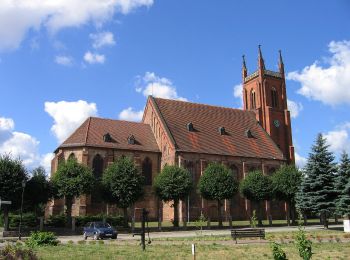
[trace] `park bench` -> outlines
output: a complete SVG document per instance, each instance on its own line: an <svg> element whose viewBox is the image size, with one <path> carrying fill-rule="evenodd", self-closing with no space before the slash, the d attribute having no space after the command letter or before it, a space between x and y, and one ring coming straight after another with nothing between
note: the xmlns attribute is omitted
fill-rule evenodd
<svg viewBox="0 0 350 260"><path fill-rule="evenodd" d="M235 241L237 245L237 238L248 238L252 237L265 238L265 229L258 228L260 229L252 228L249 228L245 229L232 229L231 232L231 236Z"/></svg>

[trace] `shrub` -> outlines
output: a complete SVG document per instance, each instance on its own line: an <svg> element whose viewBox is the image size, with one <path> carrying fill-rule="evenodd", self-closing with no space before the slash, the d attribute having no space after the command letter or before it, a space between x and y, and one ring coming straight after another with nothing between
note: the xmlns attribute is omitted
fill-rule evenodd
<svg viewBox="0 0 350 260"><path fill-rule="evenodd" d="M102 245L103 243L104 245L104 241L102 240L98 240L98 244Z"/></svg>
<svg viewBox="0 0 350 260"><path fill-rule="evenodd" d="M34 213L24 213L22 216L22 227L34 227L38 225L38 220ZM12 213L9 217L9 221L10 227L18 227L20 222L20 215L12 215Z"/></svg>
<svg viewBox="0 0 350 260"><path fill-rule="evenodd" d="M63 214L59 214L61 215L51 215L47 221L47 225L53 227L65 227L66 221L65 215Z"/></svg>
<svg viewBox="0 0 350 260"><path fill-rule="evenodd" d="M285 253L281 247L281 245L275 242L272 242L271 245L272 252L274 260L287 260L286 254Z"/></svg>
<svg viewBox="0 0 350 260"><path fill-rule="evenodd" d="M74 243L74 241L70 240L66 242L68 243L66 244L73 245Z"/></svg>
<svg viewBox="0 0 350 260"><path fill-rule="evenodd" d="M312 252L312 242L306 238L305 232L299 225L299 231L297 232L296 239L296 244L298 251L299 249L299 254L302 259L307 260L311 259L313 253Z"/></svg>
<svg viewBox="0 0 350 260"><path fill-rule="evenodd" d="M257 224L256 210L253 210L253 213L251 219L251 228L256 228Z"/></svg>
<svg viewBox="0 0 350 260"><path fill-rule="evenodd" d="M31 232L31 234L29 238L25 242L27 246L34 248L32 247L47 245L56 246L58 243L58 241L54 233L50 232L41 232L37 231L39 232Z"/></svg>
<svg viewBox="0 0 350 260"><path fill-rule="evenodd" d="M86 244L86 241L84 240L80 240L77 242L79 245L83 245Z"/></svg>
<svg viewBox="0 0 350 260"><path fill-rule="evenodd" d="M37 260L38 258L32 250L32 249L25 248L13 245L8 244L1 250L0 251L0 259L20 259L33 260Z"/></svg>

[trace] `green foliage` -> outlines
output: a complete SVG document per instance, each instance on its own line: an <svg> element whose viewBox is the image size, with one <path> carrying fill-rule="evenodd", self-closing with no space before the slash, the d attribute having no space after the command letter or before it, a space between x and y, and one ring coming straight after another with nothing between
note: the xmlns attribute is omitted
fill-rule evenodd
<svg viewBox="0 0 350 260"><path fill-rule="evenodd" d="M338 195L336 202L336 212L341 215L350 215L350 160L348 154L344 151L341 156L341 161L339 166L335 185Z"/></svg>
<svg viewBox="0 0 350 260"><path fill-rule="evenodd" d="M43 216L45 207L48 200L53 197L53 188L51 184L48 180L45 171L44 167L38 167L32 171L32 176L27 183L25 190L24 198L25 202L24 204L27 210L30 210L36 212L38 216Z"/></svg>
<svg viewBox="0 0 350 260"><path fill-rule="evenodd" d="M293 165L284 165L272 175L272 186L273 190L274 198L281 200L288 201L289 203L293 202L298 191L300 187L302 179L302 173Z"/></svg>
<svg viewBox="0 0 350 260"><path fill-rule="evenodd" d="M200 178L198 186L201 194L205 199L212 200L218 200L231 199L238 190L238 181L234 177L231 170L226 167L225 165L217 163L210 163Z"/></svg>
<svg viewBox="0 0 350 260"><path fill-rule="evenodd" d="M8 200L12 201L12 208L19 208L21 199L22 189L22 180L27 181L28 178L25 167L20 159L14 159L8 154L0 155L0 197L4 200Z"/></svg>
<svg viewBox="0 0 350 260"><path fill-rule="evenodd" d="M35 214L33 213L23 213L22 218L22 227L34 227L38 225L38 220ZM18 227L20 222L20 215L9 214L9 221L10 227Z"/></svg>
<svg viewBox="0 0 350 260"><path fill-rule="evenodd" d="M32 248L39 246L56 246L58 243L58 241L54 233L50 232L42 232L36 231L38 232L31 232L30 237L25 241L26 245Z"/></svg>
<svg viewBox="0 0 350 260"><path fill-rule="evenodd" d="M253 201L254 202L258 202L266 200L269 200L272 196L272 182L270 177L265 175L260 171L251 171L253 172L249 172L247 176L241 182L239 188L241 194L249 200Z"/></svg>
<svg viewBox="0 0 350 260"><path fill-rule="evenodd" d="M326 144L326 139L320 134L319 134L313 147L308 159L307 164L304 170L304 176L300 190L297 195L297 207L304 212L309 212L322 215L326 217L333 213L335 209L335 201L337 193L334 187L335 177L335 164L333 163L334 157L332 153L328 151L329 145Z"/></svg>
<svg viewBox="0 0 350 260"><path fill-rule="evenodd" d="M300 226L299 225L299 230L297 233L295 242L300 256L303 260L307 260L311 259L313 253L312 252L312 242L306 238L306 235L304 229Z"/></svg>
<svg viewBox="0 0 350 260"><path fill-rule="evenodd" d="M200 235L202 235L203 227L205 224L207 220L206 219L203 213L201 211L201 214L199 218L197 218L199 219L195 221L195 224L196 228L200 230Z"/></svg>
<svg viewBox="0 0 350 260"><path fill-rule="evenodd" d="M251 228L256 228L257 227L257 223L256 210L253 210L253 213L251 219Z"/></svg>
<svg viewBox="0 0 350 260"><path fill-rule="evenodd" d="M274 260L287 260L287 257L280 244L276 243L277 242L272 242L271 245L272 252Z"/></svg>
<svg viewBox="0 0 350 260"><path fill-rule="evenodd" d="M109 196L104 196L106 201L115 203L121 208L126 208L130 206L138 200L142 196L143 192L143 176L139 172L136 167L134 163L130 158L126 157L121 157L115 162L109 166L104 172L102 179L102 181L105 192Z"/></svg>
<svg viewBox="0 0 350 260"><path fill-rule="evenodd" d="M108 216L100 215L96 215L94 216L80 216L76 217L76 226L80 227L85 226L88 222L101 221L105 218L106 222L113 226L122 226L124 222L124 217L122 216Z"/></svg>
<svg viewBox="0 0 350 260"><path fill-rule="evenodd" d="M39 259L33 251L32 249L28 248L24 248L21 246L16 245L6 244L4 248L0 250L0 259L10 259L8 260L15 259L32 260L36 260Z"/></svg>
<svg viewBox="0 0 350 260"><path fill-rule="evenodd" d="M57 190L57 196L59 197L74 198L75 196L79 196L83 194L89 194L92 189L94 182L94 177L91 169L84 165L79 163L74 159L70 159L65 162L60 164L55 174L53 175L52 180L53 184Z"/></svg>
<svg viewBox="0 0 350 260"><path fill-rule="evenodd" d="M50 215L46 223L48 226L55 227L64 227L66 224L66 219L65 215L61 214L57 215Z"/></svg>
<svg viewBox="0 0 350 260"><path fill-rule="evenodd" d="M157 175L154 181L154 188L157 195L164 201L178 200L186 198L189 194L192 188L192 182L190 174L186 169L175 166L165 166L160 174Z"/></svg>

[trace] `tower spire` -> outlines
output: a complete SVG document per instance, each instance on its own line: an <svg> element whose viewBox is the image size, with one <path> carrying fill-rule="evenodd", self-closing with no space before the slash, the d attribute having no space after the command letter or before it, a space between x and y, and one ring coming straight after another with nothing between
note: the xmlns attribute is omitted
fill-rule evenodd
<svg viewBox="0 0 350 260"><path fill-rule="evenodd" d="M244 80L247 76L247 70L245 58L245 55L242 55L243 62L242 67L242 71L243 83L244 81Z"/></svg>
<svg viewBox="0 0 350 260"><path fill-rule="evenodd" d="M259 43L258 48L258 64L259 70L262 69L260 70L265 70L265 67L263 58L261 49L261 45Z"/></svg>
<svg viewBox="0 0 350 260"><path fill-rule="evenodd" d="M283 77L284 75L284 64L283 62L281 50L279 50L279 72L280 72Z"/></svg>

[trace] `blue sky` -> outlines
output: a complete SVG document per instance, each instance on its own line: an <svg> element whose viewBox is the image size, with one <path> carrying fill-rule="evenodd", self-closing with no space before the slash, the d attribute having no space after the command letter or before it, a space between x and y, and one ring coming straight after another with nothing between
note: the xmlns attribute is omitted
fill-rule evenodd
<svg viewBox="0 0 350 260"><path fill-rule="evenodd" d="M289 105L293 115L292 122L294 143L299 166L303 164L317 133L322 132L328 139L332 149L337 155L344 149L350 152L350 24L350 1L246 1L124 0L44 0L9 0L0 4L0 152L10 152L15 156L20 156L29 168L44 164L47 169L53 151L87 116L94 115L117 119L138 120L144 107L147 94L164 97L230 107L241 107L239 85L241 81L241 56L245 53L249 72L255 71L257 64L257 45L261 44L267 69L277 70L278 50L282 50L286 70Z"/></svg>

